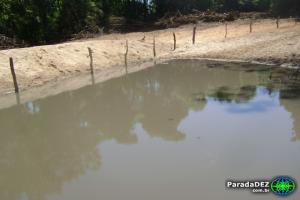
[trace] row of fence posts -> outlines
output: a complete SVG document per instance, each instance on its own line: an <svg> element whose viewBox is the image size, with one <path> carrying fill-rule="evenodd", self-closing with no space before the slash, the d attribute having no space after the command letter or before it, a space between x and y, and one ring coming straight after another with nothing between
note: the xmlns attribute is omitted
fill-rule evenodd
<svg viewBox="0 0 300 200"><path fill-rule="evenodd" d="M249 32L252 33L253 31L253 26L254 22L253 19L251 19L249 25ZM228 34L228 24L226 21L225 26L225 38L227 38ZM280 18L276 18L276 28L279 29L280 23ZM297 19L295 19L295 25L297 25Z"/></svg>
<svg viewBox="0 0 300 200"><path fill-rule="evenodd" d="M9 59L10 67L14 85L16 95L17 94L19 94L19 88L15 71L13 58L11 56ZM88 46L88 50L90 61L90 69L92 77L92 82L94 85L95 81L94 76L93 57L93 50L89 47ZM125 65L126 75L128 72L128 59L129 47L128 40L126 40L125 47ZM196 38L196 34L197 28L196 23L193 27L192 42L193 46L195 44ZM153 40L153 54L154 60L157 56L156 47L156 39L154 35ZM177 43L176 36L175 32L173 32L173 42L174 46L173 47L173 51L175 51L177 47ZM253 25L254 23L252 19L250 21L249 28L249 32L252 33L253 31ZM228 24L226 21L225 26L225 38L227 38L228 34ZM280 19L279 16L276 20L276 25L277 29L279 28L280 24ZM297 21L300 19L295 19L295 25L297 25Z"/></svg>

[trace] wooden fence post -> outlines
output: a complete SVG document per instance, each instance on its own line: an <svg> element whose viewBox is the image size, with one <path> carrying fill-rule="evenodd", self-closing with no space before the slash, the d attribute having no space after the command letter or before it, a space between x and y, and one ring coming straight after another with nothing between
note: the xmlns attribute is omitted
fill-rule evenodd
<svg viewBox="0 0 300 200"><path fill-rule="evenodd" d="M126 44L125 49L126 47L125 58L125 65L127 71L128 61L127 59L129 50L128 40L126 40Z"/></svg>
<svg viewBox="0 0 300 200"><path fill-rule="evenodd" d="M156 44L155 35L153 38L153 55L155 59L156 57Z"/></svg>
<svg viewBox="0 0 300 200"><path fill-rule="evenodd" d="M88 49L90 60L90 66L91 74L94 74L93 61L93 57L92 53L94 52L92 50L89 46Z"/></svg>
<svg viewBox="0 0 300 200"><path fill-rule="evenodd" d="M177 44L176 39L176 35L174 31L173 33L174 47L173 49L175 52L176 48L176 42Z"/></svg>
<svg viewBox="0 0 300 200"><path fill-rule="evenodd" d="M277 29L279 28L279 19L281 18L277 17L276 21Z"/></svg>
<svg viewBox="0 0 300 200"><path fill-rule="evenodd" d="M193 44L195 44L196 30L196 25L194 25L193 30L193 39L192 37Z"/></svg>
<svg viewBox="0 0 300 200"><path fill-rule="evenodd" d="M228 25L226 21L225 23L225 40L227 38L228 30Z"/></svg>
<svg viewBox="0 0 300 200"><path fill-rule="evenodd" d="M250 33L254 32L253 31L253 22L251 18L250 25Z"/></svg>
<svg viewBox="0 0 300 200"><path fill-rule="evenodd" d="M14 68L14 64L13 59L11 56L9 59L10 63L10 67L13 80L15 91L15 93L19 93L19 89L16 76Z"/></svg>

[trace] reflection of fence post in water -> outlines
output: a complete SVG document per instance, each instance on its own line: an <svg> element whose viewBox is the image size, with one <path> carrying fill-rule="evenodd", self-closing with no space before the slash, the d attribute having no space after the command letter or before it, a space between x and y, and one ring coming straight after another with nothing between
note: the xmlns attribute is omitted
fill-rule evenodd
<svg viewBox="0 0 300 200"><path fill-rule="evenodd" d="M19 89L16 76L14 68L14 64L13 59L11 56L9 59L11 72L13 80L15 91L15 93L19 93Z"/></svg>
<svg viewBox="0 0 300 200"><path fill-rule="evenodd" d="M125 49L126 47L125 56L125 65L126 75L128 72L127 68L128 66L128 62L127 58L128 60L127 56L128 58L128 53L129 49L128 40L126 40L126 44Z"/></svg>
<svg viewBox="0 0 300 200"><path fill-rule="evenodd" d="M93 73L91 73L91 77L92 85L95 85L95 77Z"/></svg>
<svg viewBox="0 0 300 200"><path fill-rule="evenodd" d="M196 30L196 25L194 25L193 30L193 39L192 37L193 44L195 44Z"/></svg>
<svg viewBox="0 0 300 200"><path fill-rule="evenodd" d="M19 93L15 93L16 97L16 102L18 106L20 103L20 97Z"/></svg>
<svg viewBox="0 0 300 200"><path fill-rule="evenodd" d="M176 48L176 36L175 32L173 32L173 35L174 45L173 49L175 52Z"/></svg>

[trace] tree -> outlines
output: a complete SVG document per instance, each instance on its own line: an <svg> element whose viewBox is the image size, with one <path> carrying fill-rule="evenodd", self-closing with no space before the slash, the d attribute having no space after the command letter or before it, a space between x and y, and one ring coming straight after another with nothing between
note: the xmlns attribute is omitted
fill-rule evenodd
<svg viewBox="0 0 300 200"><path fill-rule="evenodd" d="M271 5L272 11L275 15L288 16L294 15L299 16L300 14L300 5L299 0L272 0Z"/></svg>
<svg viewBox="0 0 300 200"><path fill-rule="evenodd" d="M300 5L299 0L0 0L0 33L9 37L22 39L32 44L41 44L55 42L68 38L73 34L83 30L92 31L97 31L99 26L107 26L109 22L109 16L114 15L132 19L137 19L146 21L159 18L163 16L167 13L174 13L178 11L184 14L188 13L194 10L203 10L212 9L221 12L232 11L236 10L241 11L270 11L275 15L287 16L296 15L300 16Z"/></svg>

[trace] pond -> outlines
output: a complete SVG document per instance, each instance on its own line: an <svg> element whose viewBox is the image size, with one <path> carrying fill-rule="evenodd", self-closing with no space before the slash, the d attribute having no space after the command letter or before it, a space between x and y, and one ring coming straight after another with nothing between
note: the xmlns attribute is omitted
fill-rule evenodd
<svg viewBox="0 0 300 200"><path fill-rule="evenodd" d="M0 200L7 200L155 200L193 200L197 199L218 200L276 199L274 194L253 194L249 191L232 191L225 188L225 181L229 179L245 180L250 179L271 179L279 175L288 175L300 181L300 85L295 71L273 67L241 63L224 63L211 61L177 60L155 66L142 71L76 90L0 110ZM288 198L297 199L299 191Z"/></svg>

